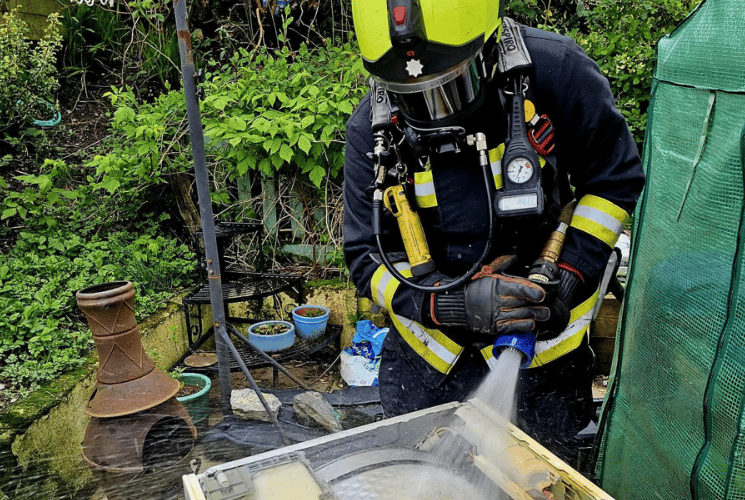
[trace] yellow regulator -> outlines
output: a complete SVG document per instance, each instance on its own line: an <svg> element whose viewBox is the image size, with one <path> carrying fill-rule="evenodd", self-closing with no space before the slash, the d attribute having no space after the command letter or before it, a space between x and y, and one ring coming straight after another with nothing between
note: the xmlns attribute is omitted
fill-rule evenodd
<svg viewBox="0 0 745 500"><path fill-rule="evenodd" d="M435 270L435 265L430 253L419 215L413 211L405 193L403 185L399 184L386 189L384 194L383 201L387 209L396 217L401 235L410 265L412 275L416 277L428 274Z"/></svg>

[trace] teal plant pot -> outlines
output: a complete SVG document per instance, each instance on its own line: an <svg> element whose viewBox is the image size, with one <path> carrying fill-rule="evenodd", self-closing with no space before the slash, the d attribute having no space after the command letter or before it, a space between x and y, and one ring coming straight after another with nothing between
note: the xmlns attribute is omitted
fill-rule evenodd
<svg viewBox="0 0 745 500"><path fill-rule="evenodd" d="M325 307L317 305L305 305L296 307L292 311L292 316L298 336L308 339L313 339L323 334L326 328L329 316L329 309Z"/></svg>
<svg viewBox="0 0 745 500"><path fill-rule="evenodd" d="M203 421L208 416L208 395L211 388L211 382L210 378L202 374L192 373L181 373L180 378L184 385L191 385L201 387L200 391L194 394L176 398L187 410L192 421L195 425Z"/></svg>
<svg viewBox="0 0 745 500"><path fill-rule="evenodd" d="M285 321L273 320L253 324L248 329L248 340L255 346L265 352L277 352L288 348L293 345L295 338L295 328L292 323ZM279 333L265 332L261 331L268 328L280 327L286 327L286 331Z"/></svg>

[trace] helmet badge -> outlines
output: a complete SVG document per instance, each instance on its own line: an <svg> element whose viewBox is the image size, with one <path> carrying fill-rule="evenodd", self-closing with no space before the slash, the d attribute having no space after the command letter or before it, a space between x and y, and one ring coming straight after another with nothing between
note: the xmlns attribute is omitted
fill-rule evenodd
<svg viewBox="0 0 745 500"><path fill-rule="evenodd" d="M422 74L423 66L420 61L416 59L412 59L407 62L406 69L410 76L416 77Z"/></svg>

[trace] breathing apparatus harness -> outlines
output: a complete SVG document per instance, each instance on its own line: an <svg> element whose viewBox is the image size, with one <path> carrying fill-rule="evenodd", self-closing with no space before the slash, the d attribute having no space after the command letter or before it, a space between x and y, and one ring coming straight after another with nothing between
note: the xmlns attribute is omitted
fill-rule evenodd
<svg viewBox="0 0 745 500"><path fill-rule="evenodd" d="M504 107L508 110L508 132L502 164L503 187L494 196L492 192L492 173L485 134L479 132L467 135L464 128L456 126L432 128L421 128L401 119L398 108L390 101L387 91L371 79L371 118L375 144L373 151L367 155L375 163L375 178L372 185L372 232L382 261L386 268L399 282L412 289L426 293L442 293L463 285L480 270L489 254L494 233L495 213L501 217L512 217L543 214L544 198L541 182L541 171L537 152L544 156L553 150L553 126L546 115L528 114L530 131L526 125L525 95L528 90L528 79L525 72L533 66L518 25L505 16L501 36L489 58L496 60L489 75L486 71L486 64L482 58L483 71L490 82L498 72L506 82L502 100L511 102ZM436 286L429 286L416 283L400 274L383 248L382 235L382 204L387 207L397 220L413 277L425 276L435 271L435 264L431 257L420 219L410 202L409 157L404 158L403 149L405 145L411 148L415 160L422 168L426 166L430 153L459 152L462 142L476 148L483 176L488 206L488 237L481 255L466 273L452 281ZM388 177L395 178L395 185L389 186Z"/></svg>

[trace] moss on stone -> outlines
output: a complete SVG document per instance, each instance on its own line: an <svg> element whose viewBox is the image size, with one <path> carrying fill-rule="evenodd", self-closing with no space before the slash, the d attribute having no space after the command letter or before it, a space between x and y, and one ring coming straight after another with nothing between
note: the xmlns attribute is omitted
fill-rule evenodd
<svg viewBox="0 0 745 500"><path fill-rule="evenodd" d="M9 407L5 412L0 415L0 450L10 444L16 435L24 431L35 421L47 414L63 400L75 387L81 380L89 376L96 370L97 357L92 353L87 356L83 366L79 369L68 372L45 384L25 398L21 399Z"/></svg>
<svg viewBox="0 0 745 500"><path fill-rule="evenodd" d="M350 281L338 279L326 279L324 280L312 280L305 283L304 288L309 290L316 288L321 288L334 290L343 289L351 289L355 287Z"/></svg>

